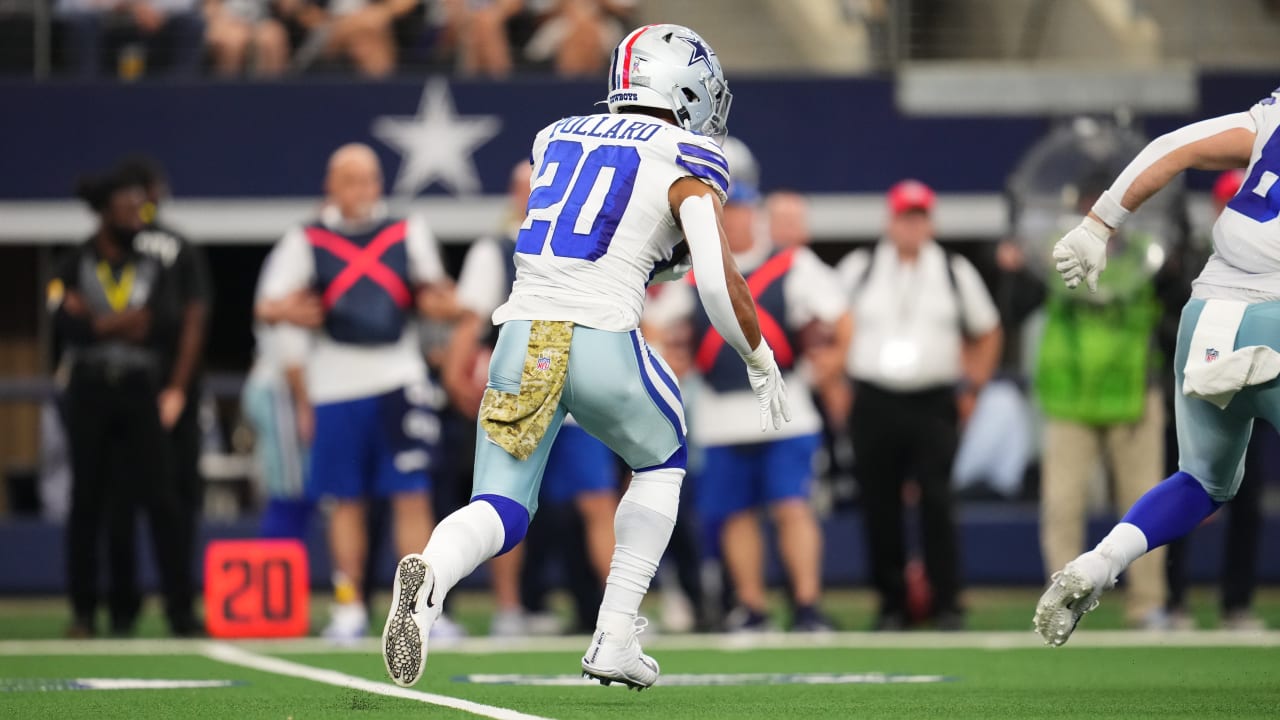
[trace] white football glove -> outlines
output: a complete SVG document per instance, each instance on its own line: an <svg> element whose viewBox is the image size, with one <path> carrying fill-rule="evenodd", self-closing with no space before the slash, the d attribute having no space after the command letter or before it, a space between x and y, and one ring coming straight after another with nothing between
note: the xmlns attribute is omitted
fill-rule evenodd
<svg viewBox="0 0 1280 720"><path fill-rule="evenodd" d="M771 348L762 338L760 344L748 355L744 356L750 384L758 402L762 432L767 431L771 422L774 429L780 429L783 422L789 422L792 416L787 397L785 384Z"/></svg>
<svg viewBox="0 0 1280 720"><path fill-rule="evenodd" d="M1096 292L1100 273L1106 268L1107 244L1111 232L1104 224L1087 215L1078 226L1067 233L1053 248L1053 257L1056 263L1056 267L1068 288L1075 289L1083 280L1091 292Z"/></svg>

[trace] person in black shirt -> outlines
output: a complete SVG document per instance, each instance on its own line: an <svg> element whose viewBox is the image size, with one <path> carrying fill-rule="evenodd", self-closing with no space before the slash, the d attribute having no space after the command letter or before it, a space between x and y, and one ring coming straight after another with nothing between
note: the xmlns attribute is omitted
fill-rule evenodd
<svg viewBox="0 0 1280 720"><path fill-rule="evenodd" d="M170 476L170 463L157 399L166 381L165 370L170 366L181 311L173 275L160 261L136 251L132 243L143 226L141 211L146 198L141 187L115 174L82 182L77 194L98 214L99 224L93 235L66 257L48 291L70 372L65 395L65 411L74 477L67 531L67 572L73 615L70 637L93 636L98 598L99 536L105 524L111 579L108 600L113 634L131 634L142 603L136 580L134 542L136 507L146 509L171 628L177 634L193 633L191 580L182 558L184 521Z"/></svg>
<svg viewBox="0 0 1280 720"><path fill-rule="evenodd" d="M200 439L199 407L202 394L203 352L207 335L208 316L212 305L212 290L206 258L199 248L178 232L159 220L160 204L170 195L167 175L158 162L146 156L134 156L123 160L115 171L122 181L141 186L146 194L142 212L144 227L132 243L137 252L158 261L172 278L179 308L178 326L164 357L170 361L161 373L166 382L158 397L160 418L170 444L172 480L182 512L185 545L182 550L183 571L189 575L195 553L196 535L203 497L203 479L199 471Z"/></svg>

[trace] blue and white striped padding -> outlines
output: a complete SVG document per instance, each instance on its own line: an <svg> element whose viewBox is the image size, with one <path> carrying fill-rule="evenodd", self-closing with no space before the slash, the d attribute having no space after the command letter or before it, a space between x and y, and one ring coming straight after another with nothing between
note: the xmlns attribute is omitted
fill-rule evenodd
<svg viewBox="0 0 1280 720"><path fill-rule="evenodd" d="M686 143L677 143L679 154L676 160L677 164L694 176L709 182L723 193L727 194L729 185L729 166L723 155L716 151L697 145Z"/></svg>

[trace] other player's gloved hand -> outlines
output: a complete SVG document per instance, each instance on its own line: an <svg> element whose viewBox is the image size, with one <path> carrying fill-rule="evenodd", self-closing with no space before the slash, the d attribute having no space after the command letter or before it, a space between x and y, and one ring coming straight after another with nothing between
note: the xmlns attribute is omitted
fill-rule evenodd
<svg viewBox="0 0 1280 720"><path fill-rule="evenodd" d="M744 356L747 367L749 381L759 405L762 432L767 430L770 424L776 429L780 429L783 422L791 420L791 413L786 394L785 384L771 348L762 338L758 346L748 355Z"/></svg>
<svg viewBox="0 0 1280 720"><path fill-rule="evenodd" d="M1083 279L1091 292L1096 292L1099 275L1106 266L1107 244L1111 231L1105 224L1087 215L1078 226L1067 233L1053 248L1053 256L1057 269L1069 289L1077 288Z"/></svg>
<svg viewBox="0 0 1280 720"><path fill-rule="evenodd" d="M664 268L655 273L650 279L649 284L679 280L692 270L692 260L686 257L686 259Z"/></svg>
<svg viewBox="0 0 1280 720"><path fill-rule="evenodd" d="M687 241L682 241L674 247L672 257L664 265L660 265L650 278L649 284L679 280L692 270L693 266Z"/></svg>

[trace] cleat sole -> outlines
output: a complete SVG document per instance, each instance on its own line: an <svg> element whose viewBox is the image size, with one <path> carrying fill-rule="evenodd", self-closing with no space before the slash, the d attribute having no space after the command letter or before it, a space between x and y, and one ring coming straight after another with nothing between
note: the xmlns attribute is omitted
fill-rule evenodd
<svg viewBox="0 0 1280 720"><path fill-rule="evenodd" d="M392 680L400 686L407 687L413 685L421 677L425 664L426 650L420 629L415 617L417 597L425 582L428 570L426 562L419 556L410 555L402 559L397 567L396 584L392 607L383 634L383 653L385 666Z"/></svg>

